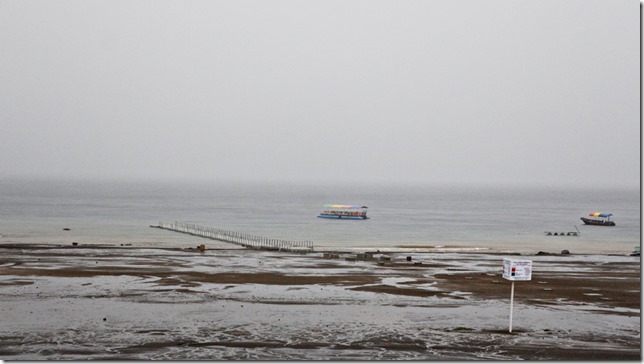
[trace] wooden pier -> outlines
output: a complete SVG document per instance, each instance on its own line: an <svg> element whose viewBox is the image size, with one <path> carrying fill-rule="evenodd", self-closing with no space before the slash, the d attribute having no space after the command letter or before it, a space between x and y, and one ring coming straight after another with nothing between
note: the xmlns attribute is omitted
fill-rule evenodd
<svg viewBox="0 0 644 364"><path fill-rule="evenodd" d="M182 233L223 242L233 244L252 249L287 251L309 252L313 250L313 241L294 241L278 239L271 239L259 236L249 234L190 224L176 222L170 223L159 222L159 225L150 225L151 228L157 228Z"/></svg>

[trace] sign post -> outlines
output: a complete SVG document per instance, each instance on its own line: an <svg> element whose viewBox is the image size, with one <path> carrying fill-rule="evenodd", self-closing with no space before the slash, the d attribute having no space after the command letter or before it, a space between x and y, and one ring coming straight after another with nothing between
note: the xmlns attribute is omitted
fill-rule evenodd
<svg viewBox="0 0 644 364"><path fill-rule="evenodd" d="M509 332L512 333L513 313L514 289L514 281L531 281L532 261L528 260L519 260L504 258L503 263L503 278L511 281L510 313Z"/></svg>

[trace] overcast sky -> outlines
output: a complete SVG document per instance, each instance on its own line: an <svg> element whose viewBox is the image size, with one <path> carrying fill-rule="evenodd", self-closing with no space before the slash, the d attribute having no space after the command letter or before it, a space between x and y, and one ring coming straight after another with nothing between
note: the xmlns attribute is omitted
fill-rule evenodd
<svg viewBox="0 0 644 364"><path fill-rule="evenodd" d="M42 176L82 178L188 179L310 182L345 181L508 184L591 186L595 184L636 187L640 182L640 3L635 0L390 0L87 1L0 1L0 178Z"/></svg>

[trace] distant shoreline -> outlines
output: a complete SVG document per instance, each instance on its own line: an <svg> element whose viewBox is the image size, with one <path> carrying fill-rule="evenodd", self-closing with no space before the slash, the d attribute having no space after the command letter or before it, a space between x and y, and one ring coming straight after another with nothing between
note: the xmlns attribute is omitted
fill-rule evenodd
<svg viewBox="0 0 644 364"><path fill-rule="evenodd" d="M630 253L626 254L608 253L569 253L542 251L537 251L533 253L525 253L508 250L495 250L487 248L467 247L459 247L447 245L432 246L426 245L397 245L390 248L380 247L361 247L341 248L327 247L323 249L318 248L310 252L280 252L284 254L309 254L330 253L353 254L359 253L388 254L473 254L496 256L502 255L515 256L559 256L563 257L570 256L600 256L623 257L631 257ZM117 250L155 249L167 251L191 251L198 250L198 246L180 247L141 245L130 243L72 243L68 244L52 243L0 243L0 248L9 249L68 249L75 250L88 249L92 250L101 249ZM212 246L205 244L207 250L216 251L271 251L263 249L252 249L231 245L230 247Z"/></svg>

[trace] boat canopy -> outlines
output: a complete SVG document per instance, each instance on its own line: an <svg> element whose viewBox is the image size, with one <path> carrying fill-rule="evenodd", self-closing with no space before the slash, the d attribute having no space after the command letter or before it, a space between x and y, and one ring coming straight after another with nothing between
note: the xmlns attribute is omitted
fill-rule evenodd
<svg viewBox="0 0 644 364"><path fill-rule="evenodd" d="M352 205L332 204L327 204L323 206L325 207L323 208L338 209L365 209L368 207L366 206Z"/></svg>
<svg viewBox="0 0 644 364"><path fill-rule="evenodd" d="M590 211L589 216L594 217L598 217L607 218L611 216L613 216L613 214L611 213L591 212Z"/></svg>

